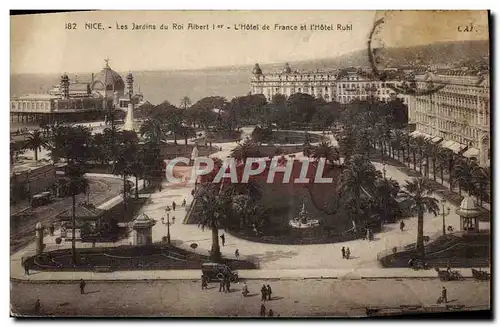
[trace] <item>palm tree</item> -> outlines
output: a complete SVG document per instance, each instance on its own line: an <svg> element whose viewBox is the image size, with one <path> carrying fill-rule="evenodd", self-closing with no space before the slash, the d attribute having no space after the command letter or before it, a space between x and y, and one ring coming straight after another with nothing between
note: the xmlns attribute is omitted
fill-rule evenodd
<svg viewBox="0 0 500 327"><path fill-rule="evenodd" d="M444 184L444 171L448 166L448 160L449 160L447 152L448 149L444 148L438 146L438 151L435 157L440 173L441 184Z"/></svg>
<svg viewBox="0 0 500 327"><path fill-rule="evenodd" d="M426 161L427 165L429 165L429 157L431 160L432 164L433 180L436 181L437 177L436 178L437 173L436 170L436 164L437 158L441 149L441 147L431 142L427 142L427 145L424 151L424 153L426 157ZM428 166L427 173L427 178L429 178L430 171L430 167Z"/></svg>
<svg viewBox="0 0 500 327"><path fill-rule="evenodd" d="M256 145L253 141L249 140L246 140L242 143L241 143L231 151L231 157L234 157L237 161L244 162L245 162L247 158L259 157L258 156L258 150Z"/></svg>
<svg viewBox="0 0 500 327"><path fill-rule="evenodd" d="M85 173L81 165L77 163L70 162L66 168L66 175L68 179L68 186L69 192L72 197L72 260L75 266L77 262L76 257L76 239L75 235L76 225L76 196L80 193L88 188L88 182L84 175Z"/></svg>
<svg viewBox="0 0 500 327"><path fill-rule="evenodd" d="M411 138L409 142L409 151L411 152L413 160L413 170L417 171L416 170L416 154L418 151L418 146L414 138Z"/></svg>
<svg viewBox="0 0 500 327"><path fill-rule="evenodd" d="M133 174L133 170L134 156L138 151L137 136L135 132L131 132L125 131L126 132L121 132L119 136L120 146L118 150L117 156L113 166L113 174L117 175L121 175L123 179L123 194L124 208L126 211L127 205L127 196L128 186L127 177L132 176Z"/></svg>
<svg viewBox="0 0 500 327"><path fill-rule="evenodd" d="M397 155L397 160L400 161L400 159L401 149L403 152L403 158L404 156L404 141L403 141L405 133L404 132L400 130L396 130L392 136L392 143L391 141L392 147L395 151L396 149Z"/></svg>
<svg viewBox="0 0 500 327"><path fill-rule="evenodd" d="M40 130L35 130L31 132L30 132L24 144L24 148L27 149L34 151L35 162L36 161L38 161L38 151L39 151L44 147L48 147L48 143L47 141Z"/></svg>
<svg viewBox="0 0 500 327"><path fill-rule="evenodd" d="M432 196L434 190L432 186L431 181L423 177L419 177L407 182L400 194L400 196L403 200L408 201L410 210L412 213L417 214L418 220L416 250L420 257L423 258L425 254L423 236L424 213L427 212L432 213L437 216L439 209L438 200Z"/></svg>
<svg viewBox="0 0 500 327"><path fill-rule="evenodd" d="M457 157L453 152L452 150L445 148L443 148L442 152L444 153L441 155L447 163L447 168L449 175L449 187L450 191L453 191L454 173L454 168L457 161Z"/></svg>
<svg viewBox="0 0 500 327"><path fill-rule="evenodd" d="M454 174L454 178L457 180L459 189L459 195L461 195L461 191L464 190L470 194L474 193L474 171L480 167L474 163L470 163L465 159L461 159L455 167Z"/></svg>
<svg viewBox="0 0 500 327"><path fill-rule="evenodd" d="M483 201L483 200L488 193L488 188L490 181L490 179L489 174L487 169L480 167L479 167L473 171L473 182L476 193L476 196L479 203L482 207Z"/></svg>
<svg viewBox="0 0 500 327"><path fill-rule="evenodd" d="M312 151L312 157L317 161L321 158L325 158L327 162L331 163L333 165L334 162L339 160L340 157L337 149L330 144L332 143L328 142L322 141L318 146L313 148Z"/></svg>
<svg viewBox="0 0 500 327"><path fill-rule="evenodd" d="M167 131L165 126L161 119L155 118L150 117L143 122L139 131L140 135L145 137L146 141L156 144L160 144L166 139L166 135Z"/></svg>
<svg viewBox="0 0 500 327"><path fill-rule="evenodd" d="M192 104L190 98L186 96L185 96L181 99L180 104L181 108L184 108L182 109L187 110L191 105Z"/></svg>
<svg viewBox="0 0 500 327"><path fill-rule="evenodd" d="M378 174L375 168L368 158L357 154L351 157L346 161L345 168L342 173L342 181L341 190L342 194L348 194L354 198L356 211L358 219L361 212L361 196L362 192L366 193L366 189L372 190Z"/></svg>
<svg viewBox="0 0 500 327"><path fill-rule="evenodd" d="M224 226L228 217L231 204L231 199L224 192L220 190L220 185L216 184L204 184L198 191L196 194L197 202L200 206L200 209L203 214L199 223L203 227L207 227L211 229L212 233L212 245L210 255L211 260L215 262L220 262L222 258L220 252L219 237L218 230Z"/></svg>
<svg viewBox="0 0 500 327"><path fill-rule="evenodd" d="M424 156L424 152L428 144L426 138L422 136L417 136L414 140L415 147L419 154L419 162L420 160L419 167L419 172L422 177L424 175L422 169L423 160ZM414 165L414 170L415 168L415 163Z"/></svg>

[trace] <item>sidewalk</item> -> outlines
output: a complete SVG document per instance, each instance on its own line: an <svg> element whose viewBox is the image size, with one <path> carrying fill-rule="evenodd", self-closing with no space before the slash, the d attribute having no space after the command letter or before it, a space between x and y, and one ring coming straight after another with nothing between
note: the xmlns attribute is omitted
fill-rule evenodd
<svg viewBox="0 0 500 327"><path fill-rule="evenodd" d="M239 278L246 280L250 280L254 279L265 280L271 279L280 280L321 279L337 279L356 280L363 279L430 278L437 278L437 272L433 269L416 271L408 268L376 268L374 269L288 269L272 270L268 269L264 270L238 270ZM75 282L81 279L88 281L141 281L164 280L199 280L201 275L201 269L194 270L162 270L140 271L120 271L107 273L91 272L46 272L36 271L30 272L29 276L23 274L11 274L11 280L22 282L41 283L48 283ZM472 278L472 272L470 268L461 268L452 270L458 270L464 278ZM481 269L490 272L490 269Z"/></svg>

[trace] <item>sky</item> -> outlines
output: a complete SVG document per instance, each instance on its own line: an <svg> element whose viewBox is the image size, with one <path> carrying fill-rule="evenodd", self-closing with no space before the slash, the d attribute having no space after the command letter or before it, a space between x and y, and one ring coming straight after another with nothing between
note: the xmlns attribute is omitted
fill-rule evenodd
<svg viewBox="0 0 500 327"><path fill-rule="evenodd" d="M443 41L474 40L488 39L487 11L449 11L443 12L419 11L397 11L387 12L365 11L144 11L101 11L18 16L11 16L11 74L28 73L95 72L103 67L105 58L109 58L109 65L117 71L197 69L212 67L239 65L252 65L256 63L272 63L336 57L353 51L366 49L368 38L374 22L385 16L385 23L381 25L375 37L385 46L413 46ZM299 26L306 23L307 31L275 30L275 24ZM188 29L188 23L203 25L223 25L222 29L198 30ZM259 30L242 31L234 29L235 24L259 24ZM156 30L132 30L132 24L156 24ZM310 24L333 25L333 31L310 30ZM102 23L103 30L85 30L85 23ZM472 24L475 28L472 32L459 32L460 28ZM350 24L352 30L337 30L337 23L346 26ZM184 25L182 30L172 30L173 23ZM67 23L76 24L76 29L66 29ZM159 29L162 24L169 26L168 30ZM269 30L262 30L263 24L269 24ZM116 29L127 24L128 30Z"/></svg>

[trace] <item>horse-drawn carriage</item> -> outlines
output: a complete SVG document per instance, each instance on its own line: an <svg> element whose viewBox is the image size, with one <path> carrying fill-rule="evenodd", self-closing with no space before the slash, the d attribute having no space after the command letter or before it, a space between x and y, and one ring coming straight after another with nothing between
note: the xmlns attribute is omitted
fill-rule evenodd
<svg viewBox="0 0 500 327"><path fill-rule="evenodd" d="M452 271L454 270L445 269L447 270L440 270L437 266L435 269L438 274L439 279L442 281L447 281L462 280L464 279L460 272L458 270Z"/></svg>
<svg viewBox="0 0 500 327"><path fill-rule="evenodd" d="M474 279L479 280L489 280L490 278L490 273L489 273L485 271L477 270L473 268L472 269L472 275Z"/></svg>

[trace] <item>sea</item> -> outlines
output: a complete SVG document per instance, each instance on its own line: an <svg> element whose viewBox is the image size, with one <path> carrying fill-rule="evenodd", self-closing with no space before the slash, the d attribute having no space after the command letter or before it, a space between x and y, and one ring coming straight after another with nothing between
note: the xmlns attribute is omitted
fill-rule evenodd
<svg viewBox="0 0 500 327"><path fill-rule="evenodd" d="M199 70L169 71L132 71L134 78L134 90L143 93L144 99L154 104L159 104L166 100L175 105L179 105L182 98L186 96L194 103L204 97L211 96L223 96L229 100L237 96L246 95L250 91L251 67L235 67L215 68ZM59 84L60 74L15 74L10 76L10 96L17 96L30 93L46 93L55 85ZM72 74L68 73L70 80L83 82L91 80L91 73ZM15 130L21 127L38 127L37 123L29 125L11 122L11 130ZM124 80L128 72L119 72Z"/></svg>

